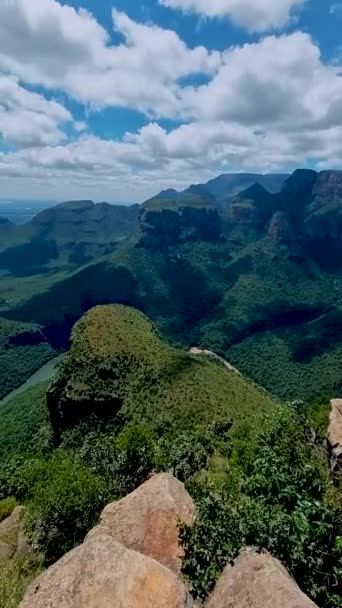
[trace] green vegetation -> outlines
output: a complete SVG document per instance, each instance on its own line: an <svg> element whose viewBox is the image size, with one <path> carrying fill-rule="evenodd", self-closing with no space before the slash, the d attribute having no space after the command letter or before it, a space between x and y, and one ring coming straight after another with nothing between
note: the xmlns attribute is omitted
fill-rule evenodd
<svg viewBox="0 0 342 608"><path fill-rule="evenodd" d="M11 515L13 511L17 504L15 499L13 498L6 498L2 500L0 500L0 523L5 519Z"/></svg>
<svg viewBox="0 0 342 608"><path fill-rule="evenodd" d="M10 310L5 315L15 320L28 322L33 319L48 331L52 339L60 335L65 346L71 324L93 305L112 302L132 305L146 313L155 323L163 335L173 342L186 346L201 346L217 352L262 386L283 398L297 398L312 399L323 393L333 395L342 390L342 372L339 363L341 346L337 330L342 306L342 283L339 276L325 273L296 248L266 238L242 249L235 243L211 243L200 241L169 248L165 251L136 248L134 241L119 246L113 255L86 266L75 273L35 279L31 285L24 283L23 292L9 293L13 285L9 279L2 279L8 287ZM3 378L9 377L8 385L12 388L14 372L8 371Z"/></svg>
<svg viewBox="0 0 342 608"><path fill-rule="evenodd" d="M182 424L184 428L190 428L196 423L207 423L230 416L237 423L272 405L271 397L255 387L245 379L208 360L190 355L163 342L145 316L136 310L121 306L104 306L95 308L88 312L75 327L72 337L72 348L60 367L50 392L50 409L56 417L56 426L62 423L61 432L70 424L91 415L114 417L120 409L120 417L131 423L139 423L145 419L154 427L161 423Z"/></svg>
<svg viewBox="0 0 342 608"><path fill-rule="evenodd" d="M40 571L39 565L33 563L28 559L15 557L9 560L3 561L0 564L0 608L17 608L28 586L39 573Z"/></svg>
<svg viewBox="0 0 342 608"><path fill-rule="evenodd" d="M1 371L0 382L0 400L10 392L18 387L26 381L28 377L36 371L54 356L54 350L47 341L38 325L31 323L26 323L11 321L0 318L0 367Z"/></svg>
<svg viewBox="0 0 342 608"><path fill-rule="evenodd" d="M0 407L0 459L13 454L30 454L44 452L49 449L49 445L51 442L51 430L46 402L46 398L45 394L47 387L47 383L32 387L4 405Z"/></svg>
<svg viewBox="0 0 342 608"><path fill-rule="evenodd" d="M196 494L199 499L199 514L193 528L183 527L182 539L185 552L183 571L191 583L194 595L204 599L213 588L216 580L226 564L235 559L242 547L249 546L267 550L282 561L295 578L303 590L321 607L338 607L342 606L339 584L342 574L342 511L335 502L331 503L331 485L325 463L318 449L309 445L310 430L304 417L288 406L277 406L272 413L262 417L261 424L254 427L249 436L232 444L232 453L224 473L217 477L206 478L205 483L199 481Z"/></svg>
<svg viewBox="0 0 342 608"><path fill-rule="evenodd" d="M80 542L96 522L105 504L124 496L148 478L152 472L170 470L185 483L198 504L199 514L194 528L181 529L185 553L183 568L195 596L206 597L223 568L246 544L267 549L287 566L303 590L323 608L341 608L336 580L340 577L342 500L340 489L332 483L322 446L327 422L327 401L322 399L309 407L304 403L281 405L246 379L207 359L193 356L164 342L152 324L142 313L124 306L97 306L87 313L74 327L72 348L62 363L48 392L49 418L46 397L46 384L39 385L16 397L0 410L0 512L9 513L16 503L26 505L25 526L33 546L43 558L43 565L49 565ZM17 606L26 584L37 570L37 566L11 560L0 566L0 591L10 606Z"/></svg>

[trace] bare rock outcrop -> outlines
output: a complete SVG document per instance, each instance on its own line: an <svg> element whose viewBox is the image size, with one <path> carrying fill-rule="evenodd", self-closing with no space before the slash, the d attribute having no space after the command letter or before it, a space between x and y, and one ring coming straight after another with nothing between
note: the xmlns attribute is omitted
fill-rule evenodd
<svg viewBox="0 0 342 608"><path fill-rule="evenodd" d="M342 476L342 399L332 399L330 403L331 407L327 437L327 445L330 456L331 470L335 473Z"/></svg>
<svg viewBox="0 0 342 608"><path fill-rule="evenodd" d="M21 506L17 506L13 511L12 514L0 523L0 561L13 557L15 555L26 555L31 551L25 535L22 520L25 508Z"/></svg>
<svg viewBox="0 0 342 608"><path fill-rule="evenodd" d="M279 561L267 553L258 554L252 548L242 552L233 566L228 565L218 582L214 591L206 604L206 608L317 608L315 604L302 592Z"/></svg>
<svg viewBox="0 0 342 608"><path fill-rule="evenodd" d="M181 580L173 573L156 561L139 553L128 549L115 541L107 534L100 534L89 538L79 547L71 551L39 577L32 585L19 607L22 608L193 608L194 604Z"/></svg>
<svg viewBox="0 0 342 608"><path fill-rule="evenodd" d="M181 549L179 545L179 521L191 524L195 514L195 506L183 484L170 474L162 473L153 477L142 485L136 490L121 500L110 504L103 511L99 525L90 532L88 536L92 538L104 532L110 535L113 539L127 547L155 559L165 566L176 572L180 572L181 558Z"/></svg>

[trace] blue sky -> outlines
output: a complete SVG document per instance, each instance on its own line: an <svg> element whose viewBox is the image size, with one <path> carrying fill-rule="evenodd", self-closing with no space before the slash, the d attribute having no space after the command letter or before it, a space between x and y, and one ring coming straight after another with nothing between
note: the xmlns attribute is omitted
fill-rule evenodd
<svg viewBox="0 0 342 608"><path fill-rule="evenodd" d="M342 3L324 0L86 0L0 0L0 198L62 199L83 197L113 201L141 201L161 189L168 187L184 188L191 183L205 181L222 172L252 171L263 172L289 171L299 166L342 168Z"/></svg>

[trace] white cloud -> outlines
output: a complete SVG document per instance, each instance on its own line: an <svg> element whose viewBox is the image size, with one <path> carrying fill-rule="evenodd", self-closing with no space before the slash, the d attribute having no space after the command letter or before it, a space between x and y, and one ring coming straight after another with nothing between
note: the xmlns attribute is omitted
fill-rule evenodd
<svg viewBox="0 0 342 608"><path fill-rule="evenodd" d="M20 85L15 77L0 74L0 134L6 143L21 145L37 146L56 144L63 140L65 136L60 127L68 122L72 123L72 116L62 105L53 100L47 100L41 95L27 90Z"/></svg>
<svg viewBox="0 0 342 608"><path fill-rule="evenodd" d="M155 116L176 116L179 112L179 88L177 81L181 78L198 73L213 74L220 63L220 53L212 52L201 46L190 50L174 31L163 29L157 26L136 23L125 14L116 10L112 12L114 30L125 40L119 44L112 44L108 33L89 12L62 5L55 0L13 0L0 3L0 68L11 71L25 82L63 90L79 101L101 108L108 106L123 106L137 109Z"/></svg>
<svg viewBox="0 0 342 608"><path fill-rule="evenodd" d="M308 35L301 32L296 32L289 35L269 36L256 43L234 48L226 52L221 68L208 84L196 88L188 86L182 93L184 110L199 120L220 120L233 121L245 125L283 127L288 130L309 128L316 129L335 124L340 125L342 118L341 100L342 96L342 80L341 71L338 66L324 64L321 58L319 49Z"/></svg>
<svg viewBox="0 0 342 608"><path fill-rule="evenodd" d="M258 32L281 28L287 25L291 17L293 10L304 4L307 0L159 0L159 3L167 7L175 9L179 9L186 13L193 12L205 17L211 18L216 17L221 18L228 17L237 25L241 26L249 30Z"/></svg>
<svg viewBox="0 0 342 608"><path fill-rule="evenodd" d="M212 53L203 47L189 48L174 31L163 29L155 25L137 23L121 12L113 10L113 24L120 41L113 45L109 35L90 13L76 10L55 0L14 0L4 3L0 1L0 69L13 73L0 74L0 133L7 143L16 145L16 152L0 153L1 196L34 196L66 198L91 197L96 199L141 200L166 187L184 187L193 182L204 181L224 171L271 171L289 169L305 164L307 157L324 167L332 159L342 159L342 66L324 63L318 47L307 34L300 32L278 36L270 35L254 43L230 48L221 53ZM68 96L95 107L118 106L139 109L147 115L147 124L136 133L127 133L120 141L102 139L91 134L88 124L74 119L63 104L31 91L35 84L41 85L38 90L61 91L68 103ZM196 72L207 75L208 83L197 87L182 85L182 79ZM182 119L184 123L168 132L157 123L159 116ZM73 129L71 141L65 137Z"/></svg>

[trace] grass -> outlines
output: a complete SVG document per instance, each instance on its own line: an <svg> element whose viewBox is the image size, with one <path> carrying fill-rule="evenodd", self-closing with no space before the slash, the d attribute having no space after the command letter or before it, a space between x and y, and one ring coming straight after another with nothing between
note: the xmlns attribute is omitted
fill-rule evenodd
<svg viewBox="0 0 342 608"><path fill-rule="evenodd" d="M0 523L11 515L17 504L16 500L13 498L5 498L7 499L0 500Z"/></svg>
<svg viewBox="0 0 342 608"><path fill-rule="evenodd" d="M25 558L14 557L14 558L0 562L0 608L17 608L24 595L25 591L34 579L40 573L40 568L30 560Z"/></svg>

